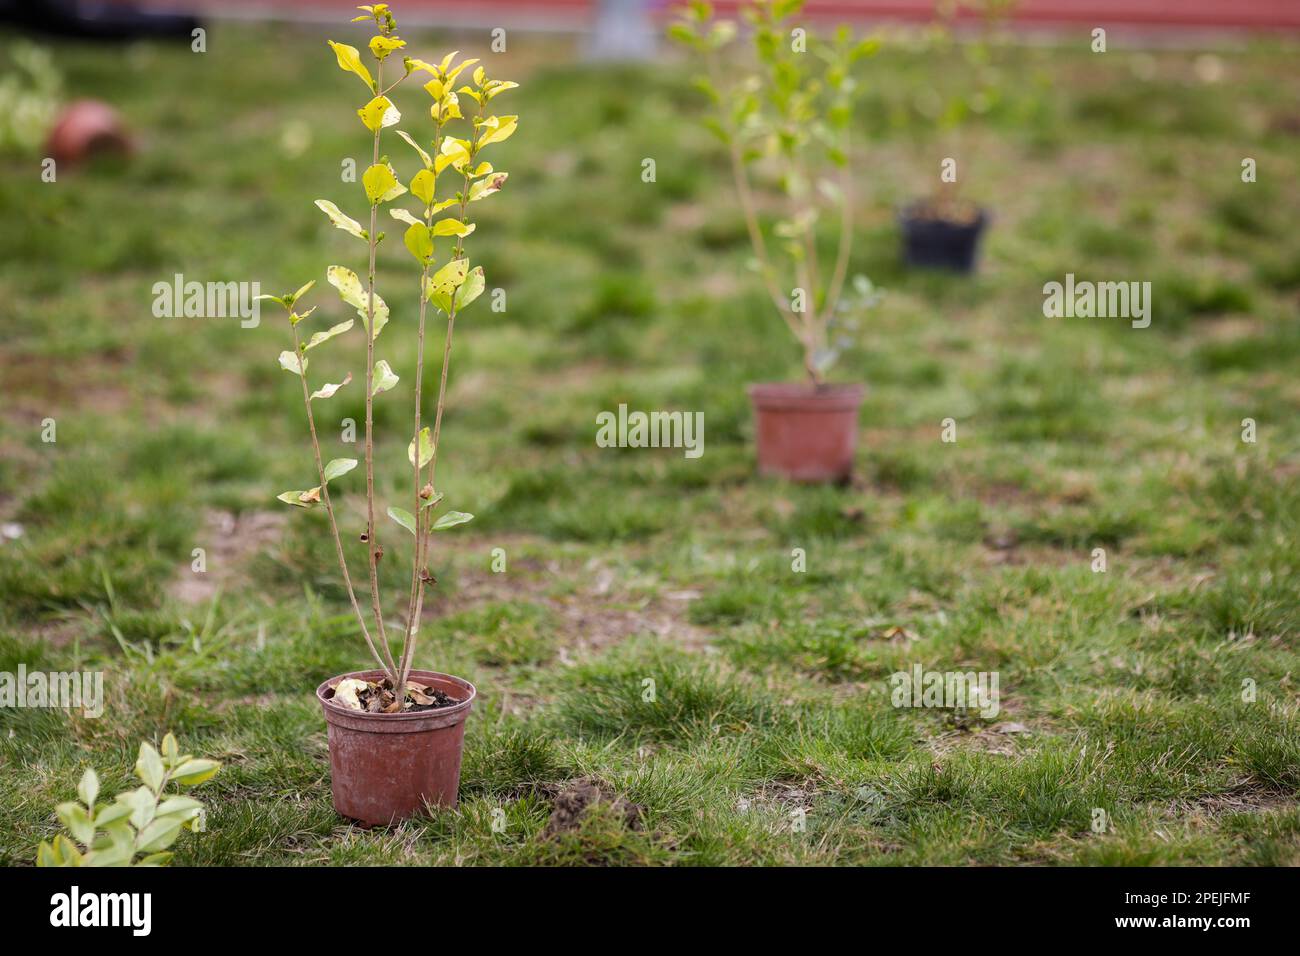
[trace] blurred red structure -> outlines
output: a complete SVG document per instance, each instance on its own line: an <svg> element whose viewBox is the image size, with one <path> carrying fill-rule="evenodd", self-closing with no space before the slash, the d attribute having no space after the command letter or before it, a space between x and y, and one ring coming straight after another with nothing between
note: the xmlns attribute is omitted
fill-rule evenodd
<svg viewBox="0 0 1300 956"><path fill-rule="evenodd" d="M1012 20L1028 26L1130 26L1195 28L1233 28L1257 30L1300 30L1300 0L1020 0ZM600 0L397 0L394 7L409 20L454 24L501 24L522 27L583 28L592 22ZM357 5L351 0L145 0L140 5L158 9L197 11L212 17L280 17L334 20ZM923 22L933 18L934 0L809 0L805 9L810 19L866 22L881 21ZM674 0L648 0L648 8L656 18L665 19ZM737 0L714 0L719 11L735 10Z"/></svg>

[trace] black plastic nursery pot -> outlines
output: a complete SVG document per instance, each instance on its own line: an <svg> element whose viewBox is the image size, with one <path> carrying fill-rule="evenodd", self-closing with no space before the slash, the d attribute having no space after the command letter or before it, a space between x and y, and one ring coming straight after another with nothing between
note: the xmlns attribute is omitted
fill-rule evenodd
<svg viewBox="0 0 1300 956"><path fill-rule="evenodd" d="M912 267L942 269L964 273L974 272L980 239L991 218L985 209L978 209L975 217L967 222L958 222L926 215L923 203L913 203L900 211L899 220L902 230L905 263Z"/></svg>

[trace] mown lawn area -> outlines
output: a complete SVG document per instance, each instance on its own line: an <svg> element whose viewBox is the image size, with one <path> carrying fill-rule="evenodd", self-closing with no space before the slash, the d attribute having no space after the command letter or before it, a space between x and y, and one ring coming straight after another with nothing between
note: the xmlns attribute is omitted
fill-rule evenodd
<svg viewBox="0 0 1300 956"><path fill-rule="evenodd" d="M322 518L274 500L313 474L297 384L276 365L289 333L269 308L255 330L232 319L155 319L152 284L173 279L257 281L276 294L313 278L326 320L346 317L323 273L332 261L363 270L357 247L311 204L317 196L359 208L360 186L340 183L341 161L370 162L355 89L314 29L217 24L202 55L164 46L58 48L70 91L113 99L141 140L137 156L42 181L34 158L0 159L0 520L22 531L0 541L0 670L104 670L107 709L99 720L50 710L0 709L0 864L28 864L89 762L110 794L127 785L138 741L175 730L185 750L225 761L205 796L208 832L178 842L176 864L1300 864L1297 527L1300 523L1300 86L1295 47L1249 44L1221 50L1089 53L1086 43L1006 49L996 59L998 97L965 141L965 192L995 212L978 275L917 274L900 265L896 207L929 188L947 146L924 122L932 78L968 69L891 44L866 64L857 133L858 239L852 264L886 292L835 378L866 383L856 478L849 487L803 487L755 477L747 383L799 377L799 354L746 266L750 251L722 152L696 122L704 106L682 61L640 68L578 66L567 40L512 35L508 54L489 54L486 38L403 31L416 49L495 57L493 75L519 80L520 131L491 158L512 175L467 246L508 305L497 313L484 300L459 323L438 474L450 506L478 517L440 538L418 666L465 675L481 694L469 723L459 811L374 832L347 825L331 809L324 720L312 691L325 677L366 666ZM416 282L400 242L381 249L379 287L394 311L385 353L403 382L376 405L382 495L405 502ZM1152 282L1153 322L1044 318L1042 285L1065 276ZM929 670L999 672L999 714L892 707L889 676L918 664ZM706 451L596 448L596 415L619 407L703 411ZM585 779L609 797L575 822L547 829L557 795ZM324 382L363 372L360 335L312 362ZM339 483L353 542L363 500L360 470ZM361 388L331 399L330 416L364 420ZM395 608L410 572L406 558L383 565ZM409 178L413 155L393 138L386 151ZM1258 182L1241 182L1242 158L1257 160ZM191 572L192 549L206 549L207 573ZM348 453L326 421L326 453ZM642 182L642 159L656 159L656 182ZM634 826L616 797L641 807Z"/></svg>

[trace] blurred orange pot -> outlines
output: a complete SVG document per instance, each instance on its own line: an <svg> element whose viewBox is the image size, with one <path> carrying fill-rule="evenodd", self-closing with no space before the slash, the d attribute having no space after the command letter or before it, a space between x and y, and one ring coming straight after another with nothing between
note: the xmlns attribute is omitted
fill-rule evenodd
<svg viewBox="0 0 1300 956"><path fill-rule="evenodd" d="M859 409L866 391L860 384L812 386L808 384L777 383L751 385L748 391L755 413L759 473L802 482L844 482L850 478L855 455Z"/></svg>
<svg viewBox="0 0 1300 956"><path fill-rule="evenodd" d="M327 723L333 803L338 813L368 825L387 825L426 811L430 807L452 808L457 805L465 722L477 692L473 685L462 679L437 672L412 670L409 676L458 700L454 705L437 709L390 714L355 711L333 701L334 685L344 678L380 680L384 672L376 670L339 675L321 684L316 691Z"/></svg>
<svg viewBox="0 0 1300 956"><path fill-rule="evenodd" d="M130 153L132 146L118 115L112 107L102 101L86 99L73 102L61 111L47 138L46 152L59 166L76 164L95 154L103 152Z"/></svg>

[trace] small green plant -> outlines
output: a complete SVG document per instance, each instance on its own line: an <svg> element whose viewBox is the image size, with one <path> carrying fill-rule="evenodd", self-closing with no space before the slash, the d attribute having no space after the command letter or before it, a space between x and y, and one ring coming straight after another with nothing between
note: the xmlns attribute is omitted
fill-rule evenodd
<svg viewBox="0 0 1300 956"><path fill-rule="evenodd" d="M41 867L85 866L158 866L167 864L173 855L168 849L184 830L201 830L205 812L202 802L174 791L175 787L194 787L213 777L221 767L217 761L180 754L176 738L169 732L162 741L161 752L147 742L142 742L134 771L143 786L117 796L111 804L98 802L100 782L94 768L86 768L77 788L79 800L60 803L55 812L69 836L57 834L51 842L41 841L35 863Z"/></svg>
<svg viewBox="0 0 1300 956"><path fill-rule="evenodd" d="M0 152L35 154L55 120L62 97L63 79L48 49L20 40L13 43L11 54L12 68L0 75Z"/></svg>
<svg viewBox="0 0 1300 956"><path fill-rule="evenodd" d="M46 49L18 39L9 55L14 67L0 74L0 152L13 152L29 155L39 148L59 112L64 79L55 65L55 57Z"/></svg>
<svg viewBox="0 0 1300 956"><path fill-rule="evenodd" d="M860 313L875 301L870 281L858 276L849 288L846 283L853 239L851 152L855 64L878 49L876 40L855 40L848 27L840 27L830 41L819 41L790 20L803 8L803 0L748 0L741 10L753 40L757 68L749 71L722 64L721 54L739 34L736 22L715 19L709 2L692 0L669 33L703 57L708 71L694 81L715 107L706 125L728 149L733 176L758 268L772 302L803 349L803 367L816 387L852 339ZM838 216L836 248L830 269L824 274L818 247L818 225L824 218ZM772 226L770 241L761 224L759 191L767 187L784 201L784 215ZM785 281L792 273L796 285L787 293Z"/></svg>
<svg viewBox="0 0 1300 956"><path fill-rule="evenodd" d="M372 97L355 112L371 135L372 163L360 177L370 214L367 228L325 198L315 201L333 225L366 245L369 259L364 281L347 266L331 265L325 274L345 303L356 310L365 332L365 430L366 520L361 539L366 545L373 632L360 606L344 550L329 485L356 467L357 459L337 458L324 462L313 412L313 403L330 398L351 382L351 377L313 389L308 383L308 352L354 328L352 318L316 333L304 342L297 328L315 309L298 312L296 307L315 282L282 297L269 296L286 310L294 349L280 353L279 364L300 379L319 484L311 489L283 492L278 499L298 508L324 506L343 579L364 640L391 685L389 712L403 709L427 585L434 580L427 567L432 534L468 522L473 515L455 510L435 515L442 500L435 478L455 321L485 290L483 267L471 267L464 241L476 228L468 219L468 206L500 191L508 174L479 159L483 149L506 140L516 131L518 116L489 114L491 101L519 84L490 78L475 58L456 62L456 51L433 63L404 56L402 75L385 87L383 78L389 57L404 46L388 4L359 6L364 13L352 22L372 22L376 30L368 45L375 71L373 76L355 46L329 41L340 68L358 77ZM414 422L407 454L412 470L411 511L393 504L386 509L389 518L413 537L411 581L404 612L404 641L397 659L388 644L377 569L385 553L375 519L373 405L376 397L394 388L399 379L386 359L375 359L376 341L390 320L389 308L375 290L376 253L385 233L378 231L378 209L409 193L419 201L419 215L391 206L390 217L405 225L404 245L419 267L419 304L415 332ZM429 150L403 129L395 132L418 156L420 167L405 186L381 149L382 132L402 119L389 95L411 76L430 76L424 84L434 128ZM441 376L432 428L423 424L422 388L428 304L446 319ZM452 247L443 258L435 250L441 240ZM440 177L449 170L452 187L444 189ZM456 86L459 77L473 66L469 81ZM457 123L467 135L452 135Z"/></svg>
<svg viewBox="0 0 1300 956"><path fill-rule="evenodd" d="M941 158L943 164L931 190L917 211L927 218L959 223L973 222L979 215L978 207L963 195L962 185L968 173L970 157L979 155L978 123L999 106L1007 94L997 63L1000 29L1013 12L1018 0L936 0L935 20L922 40L926 60L933 62L958 62L959 69L926 71L924 88L917 90L908 124L917 150L931 149L937 140L943 156L918 159L916 166L932 174ZM967 11L976 19L978 27L959 42L956 33L957 20Z"/></svg>

